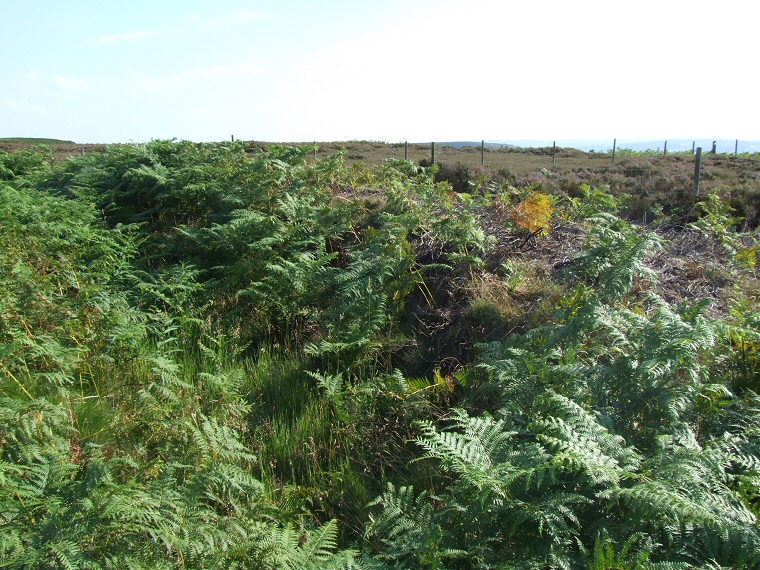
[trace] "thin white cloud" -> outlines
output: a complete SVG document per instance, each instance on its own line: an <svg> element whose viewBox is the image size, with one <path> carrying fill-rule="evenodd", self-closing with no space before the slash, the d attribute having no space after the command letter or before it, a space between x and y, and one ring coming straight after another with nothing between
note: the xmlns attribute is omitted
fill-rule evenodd
<svg viewBox="0 0 760 570"><path fill-rule="evenodd" d="M37 71L29 71L21 74L21 77L29 81L37 82L40 78L40 73Z"/></svg>
<svg viewBox="0 0 760 570"><path fill-rule="evenodd" d="M190 69L178 74L175 74L163 77L144 77L139 80L139 85L143 88L149 91L162 91L176 89L191 83L210 80L223 77L242 77L249 76L249 77L261 75L266 71L264 67L239 64L231 64L229 65Z"/></svg>
<svg viewBox="0 0 760 570"><path fill-rule="evenodd" d="M157 36L159 32L151 31L130 31L122 33L109 35L101 35L99 38L100 43L114 43L134 41L138 41L150 37Z"/></svg>
<svg viewBox="0 0 760 570"><path fill-rule="evenodd" d="M86 80L63 76L59 75L55 75L53 79L56 85L64 91L67 92L79 92L89 90L89 84Z"/></svg>

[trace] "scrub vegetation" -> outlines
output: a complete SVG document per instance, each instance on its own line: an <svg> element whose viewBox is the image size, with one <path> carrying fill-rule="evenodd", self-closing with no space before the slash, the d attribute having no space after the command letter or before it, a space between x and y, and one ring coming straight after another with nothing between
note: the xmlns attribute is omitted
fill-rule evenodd
<svg viewBox="0 0 760 570"><path fill-rule="evenodd" d="M704 193L692 197L688 157L625 156L602 169L543 167L524 173L459 165L424 166L394 157L368 164L341 151L313 156L313 147L157 141L55 159L52 147L34 147L0 155L0 568L544 569L760 568L760 305L756 267L760 162L753 156L706 158Z"/></svg>

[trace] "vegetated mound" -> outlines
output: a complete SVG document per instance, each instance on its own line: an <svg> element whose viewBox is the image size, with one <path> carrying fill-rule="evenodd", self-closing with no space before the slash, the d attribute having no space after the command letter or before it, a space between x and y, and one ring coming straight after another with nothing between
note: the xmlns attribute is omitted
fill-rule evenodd
<svg viewBox="0 0 760 570"><path fill-rule="evenodd" d="M450 373L472 361L482 343L495 341L553 323L560 300L579 277L587 274L586 283L591 287L599 277L587 268L581 268L586 250L591 246L598 221L556 215L542 228L532 231L514 224L514 209L521 199L513 196L511 206L494 199L492 204L474 209L478 225L494 239L485 252L483 270L472 272L468 280L448 269L433 270L428 281L430 299L420 292L411 296L408 310L416 323L415 334L420 343L414 350L427 353L416 372L425 376L436 369ZM619 247L620 262L648 268L630 279L632 298L644 291L657 295L673 306L685 307L697 302L703 306L704 314L715 319L727 318L739 292L752 295L757 287L756 261L757 249L751 236L747 235L728 246L719 234L660 218L657 223L645 224L638 220L630 220L628 243L607 244L609 248ZM419 244L424 259L434 262L441 259L440 244L422 239ZM636 239L652 239L651 251L642 259L635 261ZM615 211L618 207L613 196L597 196ZM713 222L718 226L731 223L729 216ZM529 188L518 193L525 199L533 194Z"/></svg>
<svg viewBox="0 0 760 570"><path fill-rule="evenodd" d="M641 232L651 232L658 238L660 245L647 260L653 271L646 285L669 302L678 305L699 300L709 303L708 314L717 317L728 314L729 302L736 288L751 291L756 285L754 257L755 251L750 247L746 252L750 257L745 268L734 260L735 250L722 245L719 237L706 235L693 229L668 222L647 225L633 220L631 226ZM563 280L567 272L575 266L575 259L587 245L590 229L589 225L570 220L553 222L550 231L544 235L536 236L521 232L505 231L501 220L488 216L480 221L499 239L486 257L494 267L518 263L533 266L533 270L553 280ZM744 240L749 247L753 243L751 236L746 236Z"/></svg>

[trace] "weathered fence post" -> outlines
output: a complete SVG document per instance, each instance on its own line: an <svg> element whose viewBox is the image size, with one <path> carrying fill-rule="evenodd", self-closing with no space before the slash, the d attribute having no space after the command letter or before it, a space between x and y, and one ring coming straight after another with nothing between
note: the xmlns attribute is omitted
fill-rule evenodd
<svg viewBox="0 0 760 570"><path fill-rule="evenodd" d="M484 140L481 140L481 166L484 166L485 164L484 149Z"/></svg>
<svg viewBox="0 0 760 570"><path fill-rule="evenodd" d="M667 141L668 140L664 141L664 153L662 154L667 155Z"/></svg>
<svg viewBox="0 0 760 570"><path fill-rule="evenodd" d="M693 141L692 152L692 156L695 152L695 141Z"/></svg>
<svg viewBox="0 0 760 570"><path fill-rule="evenodd" d="M738 155L738 139L736 139L735 144L735 156Z"/></svg>
<svg viewBox="0 0 760 570"><path fill-rule="evenodd" d="M235 134L231 135L231 142L235 143L234 142L234 135Z"/></svg>
<svg viewBox="0 0 760 570"><path fill-rule="evenodd" d="M434 165L435 163L435 142L432 142L431 145L431 165Z"/></svg>
<svg viewBox="0 0 760 570"><path fill-rule="evenodd" d="M693 195L697 196L699 192L700 178L701 155L702 151L702 147L697 147L696 150L695 168L694 181L694 186Z"/></svg>
<svg viewBox="0 0 760 570"><path fill-rule="evenodd" d="M613 143L612 160L613 165L615 161L616 147L616 139L617 138L613 139Z"/></svg>
<svg viewBox="0 0 760 570"><path fill-rule="evenodd" d="M711 154L716 154L716 141L712 141L712 147Z"/></svg>
<svg viewBox="0 0 760 570"><path fill-rule="evenodd" d="M406 162L409 158L408 153L409 144L408 146L408 141L405 141L404 161L405 160Z"/></svg>
<svg viewBox="0 0 760 570"><path fill-rule="evenodd" d="M318 158L317 157L317 144L315 140L314 142L314 159Z"/></svg>

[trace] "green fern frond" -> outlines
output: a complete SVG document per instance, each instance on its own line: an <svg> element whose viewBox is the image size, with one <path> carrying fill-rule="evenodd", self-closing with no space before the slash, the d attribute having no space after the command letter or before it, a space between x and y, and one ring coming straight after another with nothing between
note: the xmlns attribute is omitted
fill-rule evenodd
<svg viewBox="0 0 760 570"><path fill-rule="evenodd" d="M431 422L419 422L423 435L414 440L427 452L419 459L435 458L458 471L477 471L484 475L494 466L494 458L500 456L506 447L506 443L514 436L515 432L506 431L504 421L496 421L489 417L472 418L463 410L453 410L452 429L464 432L451 431L439 432Z"/></svg>
<svg viewBox="0 0 760 570"><path fill-rule="evenodd" d="M638 468L639 464L638 454L628 446L622 437L612 434L594 418L573 401L556 394L549 394L542 402L546 407L542 415L547 414L546 419L541 419L532 424L530 428L537 432L537 438L552 454L554 463L564 465L571 472L580 472L586 474L594 484L618 485L622 479Z"/></svg>
<svg viewBox="0 0 760 570"><path fill-rule="evenodd" d="M294 570L340 570L361 567L355 560L356 552L351 550L337 550L337 522L332 520L307 534L302 545L302 537L289 524L280 529L274 529L269 540L268 553L265 558L266 562L265 568L288 568Z"/></svg>
<svg viewBox="0 0 760 570"><path fill-rule="evenodd" d="M365 539L371 543L379 540L383 547L376 556L380 559L396 566L427 567L440 567L443 561L459 558L466 554L463 550L447 546L451 538L436 519L435 514L425 491L415 496L412 486L396 488L392 483L388 483L388 488L383 494L367 506L383 508L376 517L371 517L365 533Z"/></svg>
<svg viewBox="0 0 760 570"><path fill-rule="evenodd" d="M601 292L601 298L609 302L619 298L630 291L635 281L646 280L655 280L655 273L644 264L645 257L661 247L661 243L658 237L650 232L637 233L629 224L611 214L601 212L587 219L592 226L586 250L576 257L577 270L585 277L592 280Z"/></svg>

